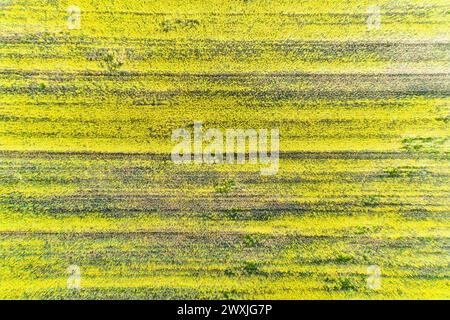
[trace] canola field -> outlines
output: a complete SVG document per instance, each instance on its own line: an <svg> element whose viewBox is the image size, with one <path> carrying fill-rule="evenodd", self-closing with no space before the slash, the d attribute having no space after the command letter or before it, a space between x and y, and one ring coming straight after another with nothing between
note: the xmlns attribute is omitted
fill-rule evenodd
<svg viewBox="0 0 450 320"><path fill-rule="evenodd" d="M278 0L0 0L0 299L450 299L449 117L450 113L450 3L440 0ZM194 121L202 121L204 128L278 128L280 133L279 174L261 177L259 164L177 164L171 161L173 129L192 128Z"/></svg>

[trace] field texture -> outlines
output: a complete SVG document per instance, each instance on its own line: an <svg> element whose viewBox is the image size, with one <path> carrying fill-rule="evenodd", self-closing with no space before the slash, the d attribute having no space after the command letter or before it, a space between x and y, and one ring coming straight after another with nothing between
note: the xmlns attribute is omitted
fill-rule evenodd
<svg viewBox="0 0 450 320"><path fill-rule="evenodd" d="M0 0L0 299L368 299L450 299L449 132L450 100L450 6L447 0L381 0L279 0L154 0ZM175 164L170 159L173 129L192 128L194 121L202 121L204 128L278 128L280 132L280 165L278 175L260 176L260 164Z"/></svg>

